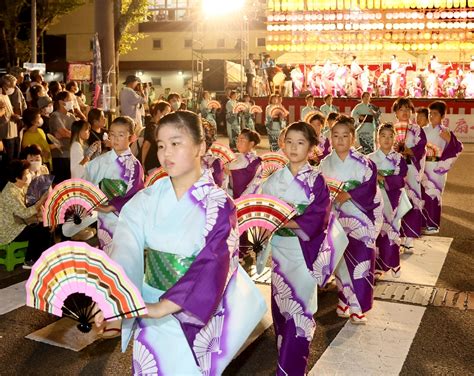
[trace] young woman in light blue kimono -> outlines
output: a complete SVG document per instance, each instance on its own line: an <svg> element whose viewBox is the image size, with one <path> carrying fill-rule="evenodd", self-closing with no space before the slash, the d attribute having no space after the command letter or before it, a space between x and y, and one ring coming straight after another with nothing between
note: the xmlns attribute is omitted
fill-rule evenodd
<svg viewBox="0 0 474 376"><path fill-rule="evenodd" d="M323 286L332 273L347 244L347 239L342 228L330 213L330 203L329 192L322 175L308 163L308 156L318 140L315 131L309 124L302 122L290 124L285 135L285 153L290 161L288 165L272 174L262 186L263 193L277 197L294 206L299 214L273 235L270 243L272 255L272 315L277 338L278 358L277 375L305 375L309 351L316 325L313 316L317 310L317 285Z"/></svg>
<svg viewBox="0 0 474 376"><path fill-rule="evenodd" d="M122 351L126 350L128 343L133 334L133 374L138 375L152 374L165 375L221 375L227 365L231 361L261 318L266 310L264 301L257 288L238 264L238 232L235 205L223 190L215 185L207 170L202 171L201 159L205 152L205 144L200 118L192 112L180 111L166 116L160 120L157 131L158 155L161 164L169 176L160 180L150 187L138 193L122 210L114 239L112 258L122 266L128 276L142 293L148 309L148 316L132 320L124 320L122 326ZM103 315L99 313L95 323L103 327Z"/></svg>
<svg viewBox="0 0 474 376"><path fill-rule="evenodd" d="M349 243L344 255L336 270L336 281L338 289L339 300L336 312L341 317L350 317L352 324L365 324L367 319L364 313L372 309L375 265L375 244L381 225L381 200L377 185L377 172L375 164L352 147L355 137L355 131L352 118L340 114L331 130L331 142L333 150L320 164L320 170L326 179L330 179L336 187L337 194L334 200L333 211L337 216L349 239Z"/></svg>
<svg viewBox="0 0 474 376"><path fill-rule="evenodd" d="M241 129L240 119L239 114L234 113L234 108L237 103L237 91L231 91L229 95L229 100L227 101L225 110L226 116L226 125L227 135L229 139L229 144L230 148L234 151L236 150L236 146L237 138L240 133Z"/></svg>
<svg viewBox="0 0 474 376"><path fill-rule="evenodd" d="M89 162L86 166L85 179L98 186L105 193L109 200L107 204L101 206L96 210L99 212L97 224L98 230L98 237L101 249L110 254L111 250L112 240L118 220L118 216L123 206L139 191L144 188L143 178L144 174L143 169L139 161L133 155L129 147L133 133L134 123L130 117L118 117L111 124L109 131L109 138L113 149Z"/></svg>
<svg viewBox="0 0 474 376"><path fill-rule="evenodd" d="M269 139L270 150L274 152L278 151L279 147L278 142L278 138L280 134L281 130L285 128L287 124L286 122L285 115L281 112L278 114L272 116L272 110L278 106L279 96L275 94L271 94L269 98L269 104L266 108L265 113L265 124L267 132Z"/></svg>
<svg viewBox="0 0 474 376"><path fill-rule="evenodd" d="M380 112L377 108L370 103L371 94L368 92L364 92L361 97L361 102L355 106L350 115L356 120L356 134L358 142L361 148L361 153L365 155L372 153L375 149L375 136L377 127L378 119Z"/></svg>
<svg viewBox="0 0 474 376"><path fill-rule="evenodd" d="M251 97L247 94L246 93L243 97L243 103L247 106L247 110L242 113L241 116L241 128L244 129L249 129L255 131L255 120L253 115L250 111L250 107L251 108L253 104L251 100Z"/></svg>
<svg viewBox="0 0 474 376"><path fill-rule="evenodd" d="M204 91L203 94L203 98L200 104L200 111L202 118L206 120L216 129L217 129L216 115L216 110L214 109L210 109L208 108L208 104L211 99L210 93L208 91Z"/></svg>

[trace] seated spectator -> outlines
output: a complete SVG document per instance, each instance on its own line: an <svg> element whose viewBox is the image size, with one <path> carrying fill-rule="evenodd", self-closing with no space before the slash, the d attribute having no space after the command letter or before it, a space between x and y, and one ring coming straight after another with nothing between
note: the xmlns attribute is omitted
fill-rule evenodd
<svg viewBox="0 0 474 376"><path fill-rule="evenodd" d="M23 121L25 128L23 135L21 146L22 149L30 145L35 144L41 148L42 152L42 160L51 167L52 162L51 149L56 147L53 145L49 145L44 131L40 128L44 122L42 117L38 108L29 108L24 111L23 116Z"/></svg>
<svg viewBox="0 0 474 376"><path fill-rule="evenodd" d="M32 179L38 176L43 175L49 174L49 170L47 166L43 164L42 155L42 151L40 147L35 144L31 144L23 149L21 153L21 157L27 160L30 164L29 170L31 175L32 175Z"/></svg>
<svg viewBox="0 0 474 376"><path fill-rule="evenodd" d="M42 216L41 214L42 206L46 200L48 194L44 194L38 202L31 207L27 207L25 203L25 197L27 188L31 180L31 176L29 172L30 163L24 160L14 160L9 165L9 181L0 194L0 229L0 243L10 243L14 241L29 241L24 263L23 268L30 269L34 263L51 244L51 237L48 228L46 228L40 223Z"/></svg>

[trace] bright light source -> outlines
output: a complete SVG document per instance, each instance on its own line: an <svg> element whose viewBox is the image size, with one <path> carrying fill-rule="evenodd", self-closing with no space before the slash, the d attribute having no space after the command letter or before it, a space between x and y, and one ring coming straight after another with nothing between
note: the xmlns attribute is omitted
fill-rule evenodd
<svg viewBox="0 0 474 376"><path fill-rule="evenodd" d="M202 0L202 8L205 16L219 16L232 13L238 11L244 7L245 0L222 1L223 0Z"/></svg>

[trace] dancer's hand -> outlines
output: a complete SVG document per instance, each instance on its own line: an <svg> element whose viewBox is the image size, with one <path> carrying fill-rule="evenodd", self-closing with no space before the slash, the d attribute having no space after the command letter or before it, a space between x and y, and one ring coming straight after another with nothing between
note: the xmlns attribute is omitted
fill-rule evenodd
<svg viewBox="0 0 474 376"><path fill-rule="evenodd" d="M96 330L98 334L102 334L104 331L106 327L106 321L104 320L104 316L102 311L100 311L94 316L95 330Z"/></svg>
<svg viewBox="0 0 474 376"><path fill-rule="evenodd" d="M451 132L449 130L445 129L440 132L440 137L445 141L448 143L451 141Z"/></svg>

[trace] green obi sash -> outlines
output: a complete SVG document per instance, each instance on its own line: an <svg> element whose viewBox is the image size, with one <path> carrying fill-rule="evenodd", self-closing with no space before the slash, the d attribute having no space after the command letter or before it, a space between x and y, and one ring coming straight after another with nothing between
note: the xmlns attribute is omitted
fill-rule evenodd
<svg viewBox="0 0 474 376"><path fill-rule="evenodd" d="M286 228L282 227L275 232L275 236L276 235L284 237L293 237L297 236L294 231L288 228ZM308 206L307 204L295 204L297 205L293 205L297 213L297 215L302 215Z"/></svg>
<svg viewBox="0 0 474 376"><path fill-rule="evenodd" d="M381 169L377 171L378 174L385 177L388 176L390 176L394 174L395 170L389 170L391 169L385 170ZM380 188L384 188L384 182L380 181L379 180L378 184Z"/></svg>
<svg viewBox="0 0 474 376"><path fill-rule="evenodd" d="M349 180L345 182L342 188L343 191L347 192L351 190L356 188L361 185L361 182L360 182L356 180Z"/></svg>
<svg viewBox="0 0 474 376"><path fill-rule="evenodd" d="M174 254L157 251L148 249L148 250L145 260L145 282L149 285L160 290L166 291L174 285L187 271L196 258L196 256L185 257Z"/></svg>
<svg viewBox="0 0 474 376"><path fill-rule="evenodd" d="M127 191L127 184L123 180L119 179L111 179L105 178L100 181L99 186L102 191L107 197L110 201L111 200L116 197L121 197L125 195Z"/></svg>

